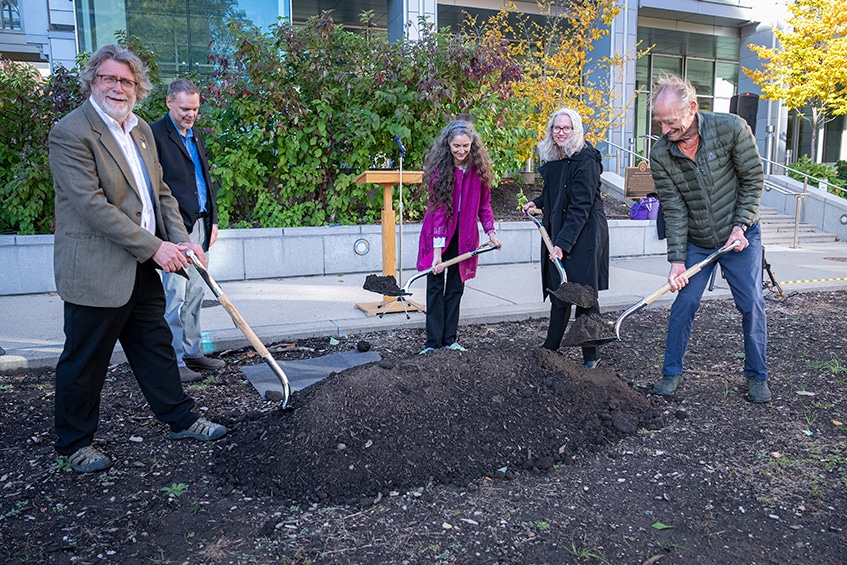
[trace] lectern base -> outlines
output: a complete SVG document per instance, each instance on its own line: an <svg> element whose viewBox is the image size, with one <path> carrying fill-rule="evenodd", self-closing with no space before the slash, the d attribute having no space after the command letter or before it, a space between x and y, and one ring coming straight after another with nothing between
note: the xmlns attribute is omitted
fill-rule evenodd
<svg viewBox="0 0 847 565"><path fill-rule="evenodd" d="M363 311L368 316L379 316L390 313L406 313L408 318L409 312L418 311L425 314L426 310L424 306L400 296L396 299L387 302L385 301L366 303L359 303L354 306Z"/></svg>

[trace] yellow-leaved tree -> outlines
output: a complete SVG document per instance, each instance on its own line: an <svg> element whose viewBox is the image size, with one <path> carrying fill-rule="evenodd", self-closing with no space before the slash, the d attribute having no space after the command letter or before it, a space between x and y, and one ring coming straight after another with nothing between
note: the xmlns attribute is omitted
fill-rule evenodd
<svg viewBox="0 0 847 565"><path fill-rule="evenodd" d="M514 57L520 62L523 72L521 78L514 86L515 95L529 100L534 112L527 116L526 126L539 137L543 135L547 117L554 111L565 106L575 108L583 118L587 139L594 143L604 139L610 124L619 123L628 104L620 104L610 77L620 77L621 73L615 71L629 61L639 56L637 49L627 53L618 53L593 57L595 43L609 35L611 23L621 10L614 0L538 0L537 4L543 17L538 20L518 11L513 3L508 4L481 26L479 33L508 39ZM538 139L527 140L530 149Z"/></svg>
<svg viewBox="0 0 847 565"><path fill-rule="evenodd" d="M752 44L748 46L763 62L760 69L742 69L761 88L764 99L781 100L787 108L795 110L811 123L811 160L818 163L817 146L818 134L825 123L836 115L847 114L847 12L843 0L798 0L788 7L790 14L784 29L773 32L779 41L779 47L771 48Z"/></svg>

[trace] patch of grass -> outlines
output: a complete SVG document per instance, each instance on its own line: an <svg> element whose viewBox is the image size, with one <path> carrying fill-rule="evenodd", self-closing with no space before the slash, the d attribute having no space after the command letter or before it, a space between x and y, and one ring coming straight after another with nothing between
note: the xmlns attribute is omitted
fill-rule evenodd
<svg viewBox="0 0 847 565"><path fill-rule="evenodd" d="M601 551L588 545L587 539L587 535L583 535L581 540L576 541L572 539L570 547L566 548L568 552L572 554L578 560L583 560L585 561L595 559L606 564L611 564L603 555Z"/></svg>
<svg viewBox="0 0 847 565"><path fill-rule="evenodd" d="M847 374L847 366L843 365L838 356L834 356L827 361L807 361L807 366L814 369L822 370L821 376L830 376L835 377L841 374Z"/></svg>

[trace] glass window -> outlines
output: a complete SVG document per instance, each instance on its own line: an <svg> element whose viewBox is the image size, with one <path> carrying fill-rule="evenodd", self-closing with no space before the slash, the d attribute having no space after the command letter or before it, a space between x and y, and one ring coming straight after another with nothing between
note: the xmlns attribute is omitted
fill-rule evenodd
<svg viewBox="0 0 847 565"><path fill-rule="evenodd" d="M11 30L22 30L18 5L18 0L0 0L0 29Z"/></svg>
<svg viewBox="0 0 847 565"><path fill-rule="evenodd" d="M699 97L710 97L714 95L714 62L710 61L694 59L687 59L687 70L686 77L694 87Z"/></svg>
<svg viewBox="0 0 847 565"><path fill-rule="evenodd" d="M664 72L678 75L682 75L682 58L658 55L653 55L652 60L653 65L652 72L652 76L656 77L660 75Z"/></svg>
<svg viewBox="0 0 847 565"><path fill-rule="evenodd" d="M729 112L731 97L737 93L739 66L737 63L723 62L718 61L716 67L714 93L714 106L713 110L719 112Z"/></svg>

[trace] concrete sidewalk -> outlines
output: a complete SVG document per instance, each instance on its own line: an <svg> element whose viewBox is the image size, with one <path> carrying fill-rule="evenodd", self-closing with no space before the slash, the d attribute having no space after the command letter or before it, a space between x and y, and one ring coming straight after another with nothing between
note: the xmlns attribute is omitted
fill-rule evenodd
<svg viewBox="0 0 847 565"><path fill-rule="evenodd" d="M403 313L386 314L383 318L366 316L355 304L379 301L380 296L362 289L366 273L348 275L304 277L221 283L223 290L264 343L294 340L307 337L353 335L362 332L407 327L424 327L425 315L412 310L409 320ZM64 341L62 302L56 294L0 296L0 345L8 352L0 358L0 374L15 374L27 370L55 368ZM550 303L542 301L539 263L520 263L504 265L481 266L475 279L468 281L462 303L461 324L489 323L547 317ZM784 292L847 289L847 242L806 244L800 249L774 245L766 247L766 256L778 281L784 283ZM669 266L663 255L633 259L620 259L612 261L610 289L599 294L602 312L621 311L663 286ZM221 305L204 309L202 314L205 348L210 352L247 346L248 342ZM705 293L706 299L730 296L726 282L717 276L714 291ZM412 300L425 304L425 279L420 279L411 286ZM670 292L653 305L669 304L674 298ZM112 360L116 363L125 360L119 345ZM407 269L399 278L405 282L414 272ZM210 291L206 298L214 299Z"/></svg>

